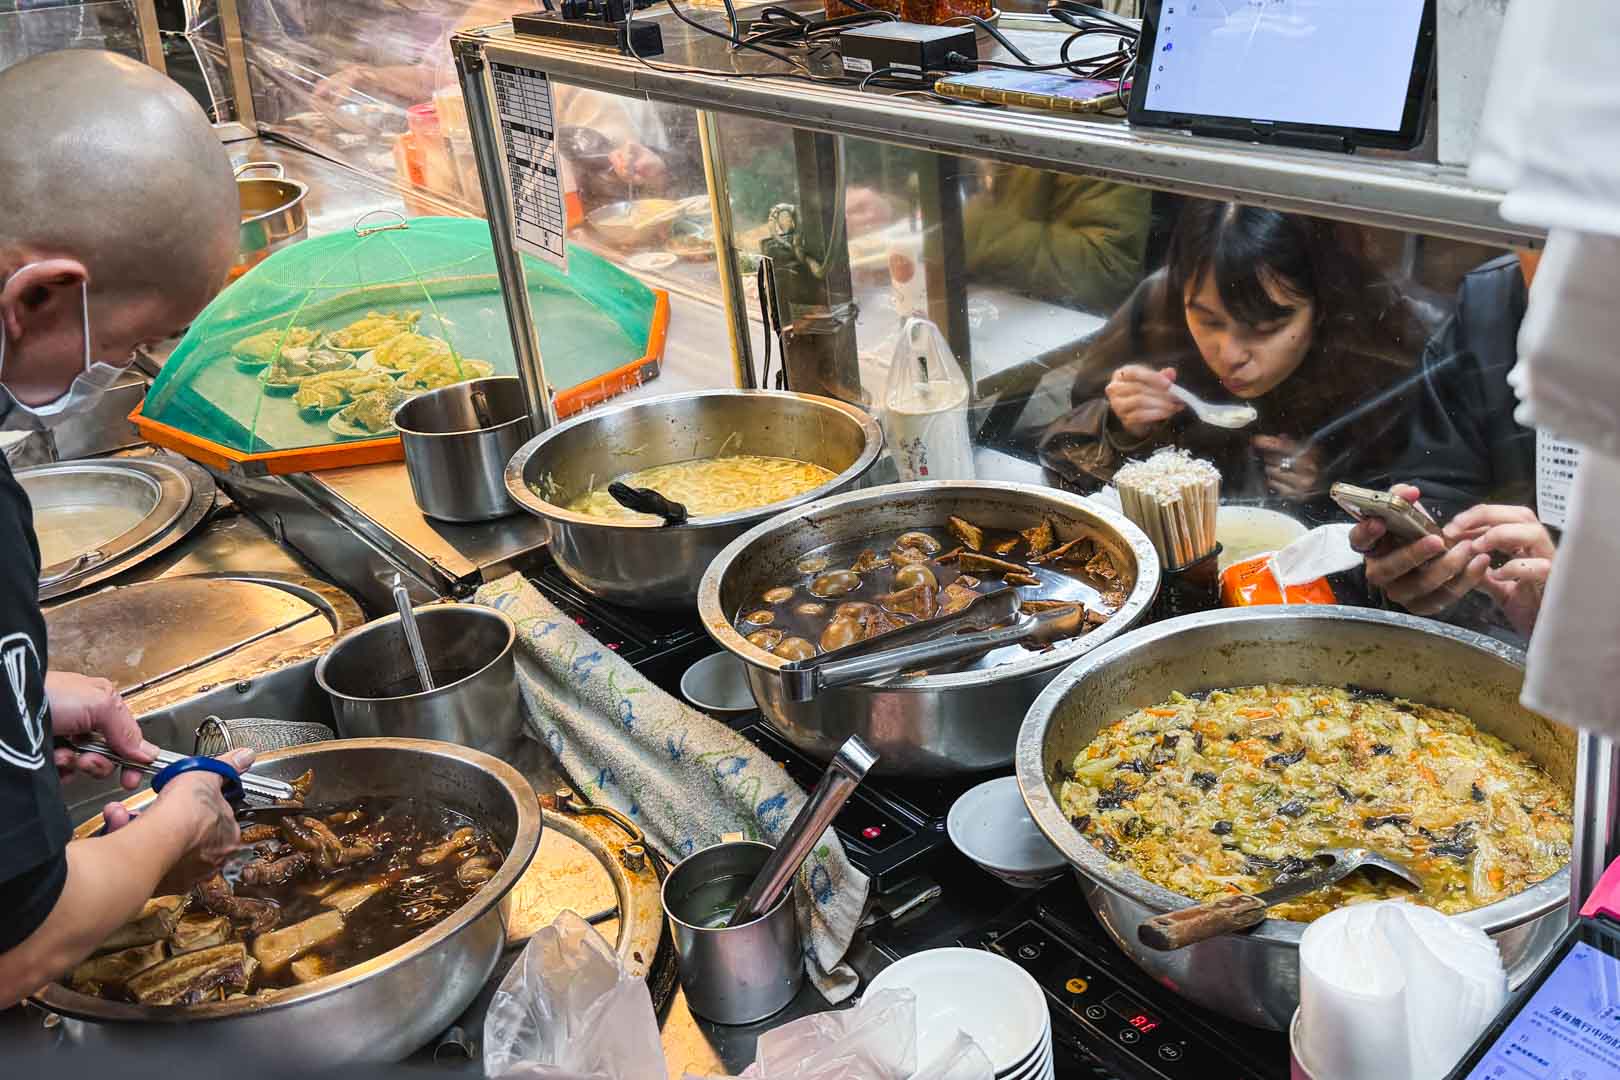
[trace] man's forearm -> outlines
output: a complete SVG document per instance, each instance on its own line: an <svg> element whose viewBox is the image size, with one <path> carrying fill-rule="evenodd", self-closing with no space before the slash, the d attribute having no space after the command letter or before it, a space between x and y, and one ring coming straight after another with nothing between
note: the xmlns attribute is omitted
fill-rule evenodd
<svg viewBox="0 0 1620 1080"><path fill-rule="evenodd" d="M65 887L44 923L19 945L0 956L0 1009L8 1008L53 979L58 978L92 953L113 931L135 917L154 892L166 871L183 855L186 846L163 818L140 818L114 834L72 842L66 849L68 866Z"/></svg>

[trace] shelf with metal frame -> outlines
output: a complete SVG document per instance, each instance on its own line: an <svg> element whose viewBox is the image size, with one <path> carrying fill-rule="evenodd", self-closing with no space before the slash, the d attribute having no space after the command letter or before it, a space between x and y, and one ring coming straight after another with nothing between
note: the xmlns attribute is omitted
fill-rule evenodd
<svg viewBox="0 0 1620 1080"><path fill-rule="evenodd" d="M759 77L782 67L772 59L740 51L655 9L636 18L659 18L666 52L646 63L615 52L514 35L509 26L488 27L460 36L491 60L541 70L563 81L618 94L758 118L818 132L864 137L926 150L1096 176L1184 194L1236 200L1360 223L1503 246L1540 244L1540 231L1505 221L1498 212L1502 194L1470 183L1464 169L1375 153L1346 154L1276 147L1159 131L1137 130L1118 120L1016 110L953 106L890 93L785 77ZM1055 59L1066 29L1044 17L1003 17L1002 29L1036 60ZM825 58L811 63L818 74L837 72ZM703 8L692 15L719 26L715 11ZM715 70L748 75L744 78L718 77Z"/></svg>

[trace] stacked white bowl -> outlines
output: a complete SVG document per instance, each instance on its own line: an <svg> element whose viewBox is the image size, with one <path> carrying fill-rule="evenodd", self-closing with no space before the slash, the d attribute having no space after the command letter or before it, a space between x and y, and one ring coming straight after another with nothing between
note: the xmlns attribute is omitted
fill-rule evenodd
<svg viewBox="0 0 1620 1080"><path fill-rule="evenodd" d="M996 954L971 948L942 948L914 954L897 961L874 978L866 990L867 995L894 989L910 990L916 997L917 1065L922 1068L946 1050L960 1031L970 1036L988 1056L998 1080L1051 1080L1055 1077L1050 1014L1045 996L1035 979L1016 964Z"/></svg>

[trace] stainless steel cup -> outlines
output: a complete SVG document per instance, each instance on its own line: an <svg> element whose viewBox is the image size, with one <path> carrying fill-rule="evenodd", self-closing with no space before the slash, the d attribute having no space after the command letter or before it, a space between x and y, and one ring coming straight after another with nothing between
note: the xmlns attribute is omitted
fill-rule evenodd
<svg viewBox="0 0 1620 1080"><path fill-rule="evenodd" d="M338 639L316 665L315 679L331 699L338 733L344 737L392 737L433 739L460 744L498 756L516 744L522 725L514 656L516 629L511 620L499 611L469 604L446 604L416 608L415 614L436 687L423 693L397 614L358 627Z"/></svg>
<svg viewBox="0 0 1620 1080"><path fill-rule="evenodd" d="M671 924L679 962L680 980L692 1013L720 1024L739 1025L760 1021L784 1009L798 993L804 979L803 952L790 888L764 916L732 929L723 926L773 849L770 845L749 841L718 844L690 855L672 869L662 888L663 906Z"/></svg>
<svg viewBox="0 0 1620 1080"><path fill-rule="evenodd" d="M506 464L532 435L532 425L517 377L489 377L455 384L413 398L396 409L393 419L400 436L410 483L418 507L429 517L452 522L485 521L515 513L518 507L507 492L504 479Z"/></svg>

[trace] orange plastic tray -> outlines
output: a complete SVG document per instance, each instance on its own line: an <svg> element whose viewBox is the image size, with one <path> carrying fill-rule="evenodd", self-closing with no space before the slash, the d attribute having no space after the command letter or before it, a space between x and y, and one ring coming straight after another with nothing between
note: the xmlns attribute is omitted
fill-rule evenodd
<svg viewBox="0 0 1620 1080"><path fill-rule="evenodd" d="M250 475L282 475L403 460L403 452L398 436L287 450L250 454L189 433L143 415L144 401L128 417L147 442L175 451L189 459L221 471L232 471ZM555 394L554 403L559 418L570 416L637 387L658 375L667 340L670 314L668 292L654 288L654 309L644 356L607 373Z"/></svg>

